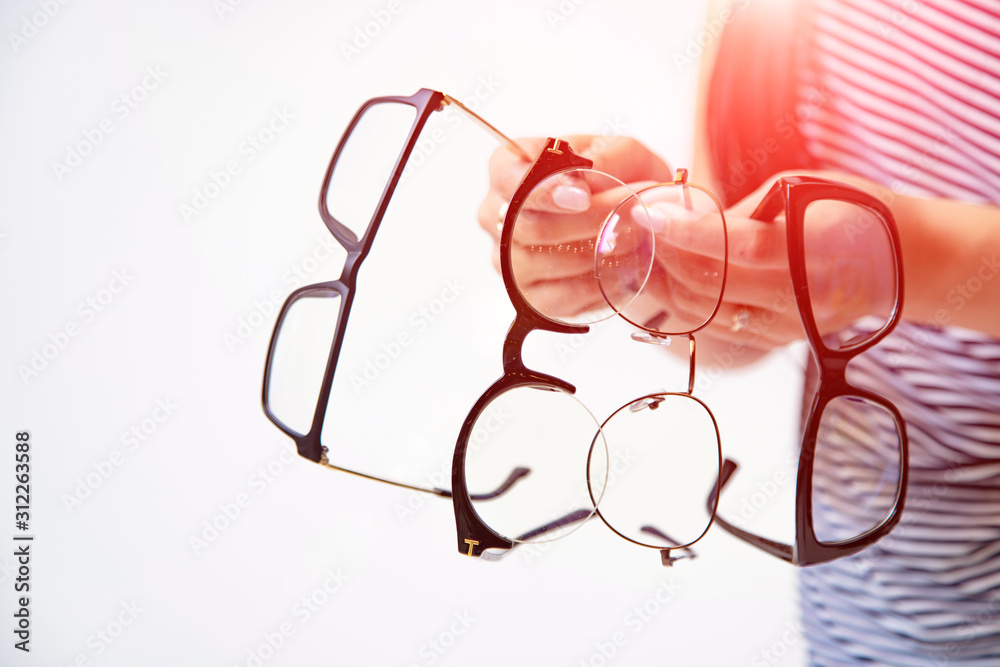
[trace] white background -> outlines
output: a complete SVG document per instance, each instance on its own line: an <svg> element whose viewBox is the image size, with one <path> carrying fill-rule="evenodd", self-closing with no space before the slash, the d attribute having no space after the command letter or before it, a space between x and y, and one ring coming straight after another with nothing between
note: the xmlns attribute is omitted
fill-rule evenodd
<svg viewBox="0 0 1000 667"><path fill-rule="evenodd" d="M489 563L458 555L451 503L334 473L292 455L292 443L265 418L259 401L263 362L277 307L307 271L309 283L338 276L340 258L328 256L316 201L323 170L346 123L362 101L377 95L408 95L425 86L450 93L514 136L620 132L637 136L677 167L690 162L698 45L715 39L699 3L679 2L370 2L62 3L5 2L0 13L0 203L0 269L3 328L0 391L4 518L0 525L0 665L505 665L797 665L804 651L797 613L794 569L715 530L696 546L700 557L665 570L656 552L629 545L596 522L548 548ZM444 134L399 191L363 278L343 368L358 373L389 339L412 326L407 315L434 302L450 278L462 285L460 297L391 367L394 391L358 395L348 411L361 446L407 442L407 456L429 473L447 469L460 423L476 398L500 373L500 342L513 313L489 261L490 243L474 222L494 141L471 124ZM745 464L744 498L764 487L793 445L799 357L786 349L746 372L706 359L696 392L718 417L725 451ZM609 330L591 334L598 343L542 344L538 363L552 373L564 362L634 393L685 386L684 366ZM14 433L31 431L31 654L14 651ZM198 193L213 195L196 215L183 215Z"/></svg>

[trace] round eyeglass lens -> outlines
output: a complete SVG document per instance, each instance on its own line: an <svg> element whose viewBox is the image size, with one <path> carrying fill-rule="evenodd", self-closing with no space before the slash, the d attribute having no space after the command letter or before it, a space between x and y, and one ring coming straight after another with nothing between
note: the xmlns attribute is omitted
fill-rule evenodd
<svg viewBox="0 0 1000 667"><path fill-rule="evenodd" d="M891 320L899 296L899 271L896 265L891 234L885 220L869 208L852 203L836 200L817 200L807 205L804 217L804 252L812 317L829 348L847 350L863 345L883 332Z"/></svg>
<svg viewBox="0 0 1000 667"><path fill-rule="evenodd" d="M841 395L827 404L821 415L817 435L812 481L813 524L816 537L822 543L836 543L856 538L881 525L889 516L897 501L900 489L902 457L900 431L892 413L879 404L855 397Z"/></svg>
<svg viewBox="0 0 1000 667"><path fill-rule="evenodd" d="M727 239L724 215L719 203L707 190L687 183L659 184L639 191L637 195L655 233L655 253L650 262L650 276L641 295L634 299L623 299L631 293L621 287L626 284L619 275L619 254L613 251L603 254L609 239L615 239L623 222L630 224L630 217L611 215L601 231L597 264L601 287L607 299L626 320L645 330L663 334L680 335L696 331L712 319L721 301L725 283L727 260Z"/></svg>
<svg viewBox="0 0 1000 667"><path fill-rule="evenodd" d="M518 291L533 310L552 321L574 324L589 324L608 318L619 312L639 294L648 279L653 257L653 234L646 211L635 193L618 179L598 171L587 169L574 169L548 176L532 189L520 208L513 223L510 257L514 282Z"/></svg>
<svg viewBox="0 0 1000 667"><path fill-rule="evenodd" d="M589 472L598 514L610 528L623 537L637 543L658 548L675 548L695 543L707 530L713 517L706 507L706 502L717 483L722 463L720 438L714 418L703 403L688 395L666 393L642 397L620 408L602 426L606 441L606 451L596 451Z"/></svg>
<svg viewBox="0 0 1000 667"><path fill-rule="evenodd" d="M494 397L476 417L466 449L465 478L472 505L479 518L496 533L515 542L544 542L560 538L579 528L596 511L587 484L587 460L590 449L607 454L598 421L577 398L564 391L540 385L513 387Z"/></svg>

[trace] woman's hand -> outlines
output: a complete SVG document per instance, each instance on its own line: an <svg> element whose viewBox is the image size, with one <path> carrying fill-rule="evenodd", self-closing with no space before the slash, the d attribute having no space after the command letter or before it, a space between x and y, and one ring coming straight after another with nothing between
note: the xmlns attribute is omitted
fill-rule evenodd
<svg viewBox="0 0 1000 667"><path fill-rule="evenodd" d="M803 327L794 294L789 265L786 225L783 214L766 222L749 217L780 175L773 177L752 194L725 211L729 248L727 285L717 315L703 333L717 343L764 352L802 337ZM888 318L895 300L895 275L891 245L879 218L866 208L837 201L819 201L807 206L804 227L809 294L816 326L822 334L838 332L868 314ZM715 295L700 294L696 284L684 278L693 272L684 268L719 259L720 242L712 234L720 227L705 220L683 220L666 213L658 215L654 204L652 214L657 227L657 257L670 254L677 259L662 265L671 282L669 291L661 289L665 281L660 281L659 296L678 310L706 309ZM853 185L877 197L886 197L885 189L865 179L840 173L794 172L798 175L813 175Z"/></svg>
<svg viewBox="0 0 1000 667"><path fill-rule="evenodd" d="M699 333L700 349L740 350L741 361L750 361L773 348L803 337L803 329L790 277L784 216L763 222L749 217L780 174L768 180L755 192L725 211L726 236L713 205L696 207L696 214L652 190L645 194L642 189L675 178L666 163L634 139L573 136L565 138L576 152L594 160L594 169L620 179L644 199L655 236L655 260L643 293L624 311L629 320L643 324L670 317L669 331L699 327L718 302L723 240L728 240L728 277L715 318ZM571 178L528 200L519 215L511 253L518 287L534 307L547 314L566 316L606 306L603 295L594 288L594 235L608 206L604 199L620 196L614 189L602 190ZM858 207L834 202L820 202L809 205L806 229L810 295L819 331L830 334L875 311L885 316L891 309L894 292L890 247L872 213ZM494 239L493 264L499 269L500 212L531 165L502 147L490 159L490 189L479 209L478 222ZM884 199L888 191L869 180L846 174L820 172L794 172L844 182ZM521 139L528 152L538 153L545 139ZM601 151L589 150L599 138L603 143Z"/></svg>
<svg viewBox="0 0 1000 667"><path fill-rule="evenodd" d="M523 205L517 219L511 251L511 259L518 288L535 308L551 316L566 317L606 305L594 279L594 239L605 214L625 196L607 179L584 179L568 176L556 178L531 196ZM666 163L634 139L622 137L609 139L590 135L572 135L563 138L577 153L594 161L593 169L619 179L634 189L657 182L672 180L673 175ZM500 212L512 196L530 165L503 147L492 155L489 166L490 188L479 209L478 218L480 224L494 239L493 263L499 269ZM545 144L543 137L518 140L530 154L537 154Z"/></svg>

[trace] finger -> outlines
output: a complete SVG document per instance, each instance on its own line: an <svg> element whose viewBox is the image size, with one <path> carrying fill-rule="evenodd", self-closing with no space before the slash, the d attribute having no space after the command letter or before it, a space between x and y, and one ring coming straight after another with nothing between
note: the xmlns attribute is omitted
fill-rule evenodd
<svg viewBox="0 0 1000 667"><path fill-rule="evenodd" d="M623 136L614 137L569 135L565 138L576 151L594 162L593 168L612 175L625 182L641 181L662 182L672 181L674 174L668 165L658 156L634 138Z"/></svg>
<svg viewBox="0 0 1000 667"><path fill-rule="evenodd" d="M501 146L494 151L488 163L488 170L490 182L490 191L505 201L509 201L526 173L531 168L531 163L525 160L505 146ZM525 149L528 154L533 156L539 154L547 139L538 137L516 139L516 142Z"/></svg>
<svg viewBox="0 0 1000 667"><path fill-rule="evenodd" d="M666 262L661 253L666 251L657 246L657 264L661 266L673 282L688 291L714 303L720 300L768 308L774 307L775 303L794 303L794 295L789 274L786 268L748 268L738 265L730 265L726 274L726 282L722 282L721 263L707 262L701 256L673 250Z"/></svg>
<svg viewBox="0 0 1000 667"><path fill-rule="evenodd" d="M602 227L612 214L618 214L624 220L618 224L625 228L626 223L641 225L643 229L650 229L649 217L641 206L635 211L638 201L632 188L601 175L594 178L589 174L586 178L590 201L588 207L584 211L572 212L558 208L553 202L551 190L545 183L531 192L519 211L515 223L513 240L521 245L550 245L596 239Z"/></svg>
<svg viewBox="0 0 1000 667"><path fill-rule="evenodd" d="M477 221L480 227L489 234L497 241L499 240L503 218L500 213L504 211L504 205L507 202L495 193L490 191L480 204L477 213Z"/></svg>
<svg viewBox="0 0 1000 667"><path fill-rule="evenodd" d="M712 337L734 343L759 348L774 348L802 338L804 333L797 311L750 307L741 304L727 303L721 306L716 316L706 330Z"/></svg>
<svg viewBox="0 0 1000 667"><path fill-rule="evenodd" d="M727 256L730 264L762 268L783 268L788 266L784 218L769 222L764 222L748 218L726 215L724 229L718 217L709 215L695 219L677 214L676 210L661 204L650 207L650 216L657 231L657 241L721 262Z"/></svg>
<svg viewBox="0 0 1000 667"><path fill-rule="evenodd" d="M609 308L596 280L591 276L577 276L554 280L541 280L528 285L518 286L519 291L531 307L543 315L552 319L567 320L579 317L585 313L603 310Z"/></svg>
<svg viewBox="0 0 1000 667"><path fill-rule="evenodd" d="M678 334L693 331L703 326L708 320L718 304L718 294L712 297L690 290L687 286L671 277L662 265L657 264L636 303L625 308L624 312L629 318L647 328L666 333ZM637 321L632 316L638 307L650 311L647 302L655 302L659 307L655 320Z"/></svg>
<svg viewBox="0 0 1000 667"><path fill-rule="evenodd" d="M511 265L514 278L520 284L530 284L538 281L563 279L563 278L588 275L595 281L595 265L594 244L590 242L580 242L546 246L534 245L530 246L512 245L510 249Z"/></svg>

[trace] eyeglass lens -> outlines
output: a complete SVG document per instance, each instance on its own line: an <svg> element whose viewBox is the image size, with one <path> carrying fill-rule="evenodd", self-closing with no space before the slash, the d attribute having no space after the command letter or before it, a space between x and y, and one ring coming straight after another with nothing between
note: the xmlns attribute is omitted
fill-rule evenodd
<svg viewBox="0 0 1000 667"><path fill-rule="evenodd" d="M656 232L655 259L652 266L650 278L638 298L619 309L626 320L648 331L671 335L680 335L698 330L711 319L721 299L726 275L726 231L723 213L714 197L701 188L685 183L658 185L641 190L637 194L648 215L651 226ZM609 220L607 228L613 230L617 221ZM601 284L606 285L602 269Z"/></svg>
<svg viewBox="0 0 1000 667"><path fill-rule="evenodd" d="M838 200L820 200L809 203L805 210L803 228L807 280L814 319L825 337L825 344L832 349L850 349L868 341L883 331L890 321L898 296L898 274L893 253L890 233L884 220L866 207ZM844 313L870 313L863 320L855 321L844 319ZM834 335L839 331L847 334Z"/></svg>
<svg viewBox="0 0 1000 667"><path fill-rule="evenodd" d="M608 318L625 308L645 286L653 260L653 234L645 209L633 191L616 178L591 169L575 169L554 174L544 179L531 190L518 212L512 232L511 265L515 286L531 308L548 319L564 323L589 324Z"/></svg>
<svg viewBox="0 0 1000 667"><path fill-rule="evenodd" d="M297 434L304 435L309 432L338 321L342 297L336 291L318 288L305 293L290 304L275 335L274 350L270 363L270 370L266 392L268 404L274 416Z"/></svg>
<svg viewBox="0 0 1000 667"><path fill-rule="evenodd" d="M853 539L882 524L892 511L899 490L901 474L900 434L892 414L883 406L857 397L840 396L828 403L822 413L818 427L812 481L813 524L818 542L833 543Z"/></svg>
<svg viewBox="0 0 1000 667"><path fill-rule="evenodd" d="M366 107L347 136L337 157L329 183L323 195L323 201L328 213L353 232L360 239L366 232L381 197L415 121L416 109L411 105L389 102L379 102Z"/></svg>
<svg viewBox="0 0 1000 667"><path fill-rule="evenodd" d="M593 515L595 508L587 482L588 454L591 449L596 452L595 460L607 461L607 451L599 423L590 411L573 395L552 387L531 385L510 388L494 397L476 418L466 447L465 476L472 505L478 515L491 529L513 542L542 542L556 539L572 532ZM519 469L529 470L527 474L502 495L490 496L489 491L500 487L511 472ZM596 484L594 490L599 499L603 490Z"/></svg>

